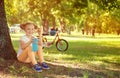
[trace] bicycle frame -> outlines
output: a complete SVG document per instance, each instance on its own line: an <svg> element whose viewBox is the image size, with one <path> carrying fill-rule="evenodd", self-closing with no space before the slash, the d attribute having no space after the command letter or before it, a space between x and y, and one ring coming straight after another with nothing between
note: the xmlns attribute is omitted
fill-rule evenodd
<svg viewBox="0 0 120 78"><path fill-rule="evenodd" d="M57 41L61 40L60 39L58 32L59 34L58 30L55 35L55 37L52 42L54 43L57 37Z"/></svg>
<svg viewBox="0 0 120 78"><path fill-rule="evenodd" d="M56 39L57 39L58 42L60 39L58 32L59 34L58 30L55 35L55 37L51 42L53 43L51 45L55 43ZM48 41L46 37L45 38L43 34L43 41L48 42Z"/></svg>
<svg viewBox="0 0 120 78"><path fill-rule="evenodd" d="M43 42L45 43L45 47L50 47L50 45L53 45L56 42L56 48L57 48L57 50L59 50L59 51L66 51L68 49L68 42L65 39L62 39L60 38L58 30L56 33L54 39L50 42L48 42L46 37L43 37ZM65 47L64 49L63 47ZM47 44L46 43L47 43ZM64 46L65 45L65 46Z"/></svg>

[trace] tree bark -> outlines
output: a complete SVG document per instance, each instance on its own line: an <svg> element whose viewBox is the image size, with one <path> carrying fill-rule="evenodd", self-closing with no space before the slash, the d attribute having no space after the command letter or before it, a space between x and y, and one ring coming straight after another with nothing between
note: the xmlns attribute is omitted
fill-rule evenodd
<svg viewBox="0 0 120 78"><path fill-rule="evenodd" d="M16 53L12 45L11 38L10 39L9 29L7 23L6 15L4 5L4 0L0 0L0 58L7 59L16 59Z"/></svg>
<svg viewBox="0 0 120 78"><path fill-rule="evenodd" d="M66 24L64 20L64 19L59 18L60 25L61 27L61 31L64 33L66 29L65 28Z"/></svg>
<svg viewBox="0 0 120 78"><path fill-rule="evenodd" d="M49 28L49 23L47 19L45 18L44 17L42 21L43 23L43 33L45 34L49 34L48 30Z"/></svg>

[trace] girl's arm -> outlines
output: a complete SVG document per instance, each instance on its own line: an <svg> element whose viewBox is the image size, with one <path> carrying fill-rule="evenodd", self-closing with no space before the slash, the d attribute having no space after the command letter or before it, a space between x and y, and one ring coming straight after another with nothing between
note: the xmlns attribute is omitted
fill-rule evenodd
<svg viewBox="0 0 120 78"><path fill-rule="evenodd" d="M26 44L24 41L20 41L21 48L24 49L29 46L30 46L30 45L32 42L33 38L31 38L30 41L29 40Z"/></svg>
<svg viewBox="0 0 120 78"><path fill-rule="evenodd" d="M42 46L42 35L43 31L42 28L38 28L38 32L37 30L38 34L38 44Z"/></svg>

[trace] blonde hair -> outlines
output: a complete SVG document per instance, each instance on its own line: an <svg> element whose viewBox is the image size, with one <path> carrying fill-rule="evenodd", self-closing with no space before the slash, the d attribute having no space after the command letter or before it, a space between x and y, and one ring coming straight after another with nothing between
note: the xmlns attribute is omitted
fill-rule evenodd
<svg viewBox="0 0 120 78"><path fill-rule="evenodd" d="M31 22L27 22L27 23L20 24L20 28L24 30L26 29L24 28L28 25L33 25L36 30L38 28L36 24L35 26L35 24Z"/></svg>

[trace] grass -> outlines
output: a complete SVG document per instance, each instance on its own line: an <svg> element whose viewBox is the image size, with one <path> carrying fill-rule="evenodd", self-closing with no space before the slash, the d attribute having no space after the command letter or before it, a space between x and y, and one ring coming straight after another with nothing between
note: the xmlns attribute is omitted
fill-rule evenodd
<svg viewBox="0 0 120 78"><path fill-rule="evenodd" d="M79 78L118 78L120 77L119 72L120 74L120 36L112 35L104 35L106 34L100 35L96 35L95 37L78 35L67 35L61 34L63 39L65 39L68 41L69 45L69 49L65 52L59 52L55 47L55 43L52 47L43 49L44 53L44 57L45 59L50 65L52 69L48 71L46 71L42 74L30 74L34 76L39 76L35 78L37 78L46 77L44 76L51 78L68 78L72 77ZM12 41L15 49L17 53L19 42L18 44L19 37L23 34L11 34ZM23 66L20 67L22 68L18 70L30 70ZM52 40L53 37L48 37L50 36L46 37L50 40ZM23 76L23 78L28 78L28 76ZM14 67L10 67L10 68L15 69ZM25 74L24 71L23 73ZM44 74L47 73L46 75Z"/></svg>

